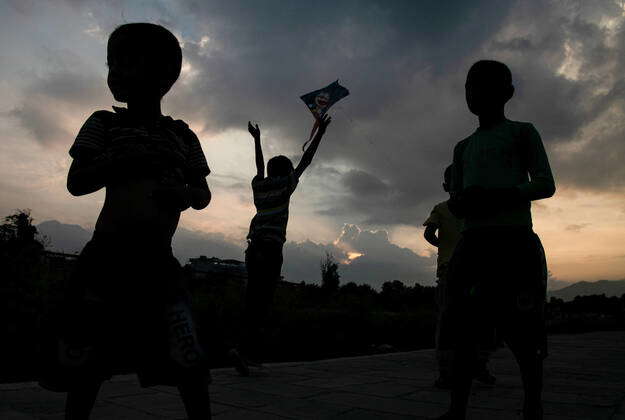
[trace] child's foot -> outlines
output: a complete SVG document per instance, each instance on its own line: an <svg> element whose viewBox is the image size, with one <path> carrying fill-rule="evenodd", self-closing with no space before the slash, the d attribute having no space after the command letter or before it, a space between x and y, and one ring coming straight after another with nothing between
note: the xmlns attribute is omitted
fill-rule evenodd
<svg viewBox="0 0 625 420"><path fill-rule="evenodd" d="M475 380L476 380L481 383L488 385L494 385L496 382L496 377L495 377L487 370L483 370L483 371L479 373L475 376Z"/></svg>
<svg viewBox="0 0 625 420"><path fill-rule="evenodd" d="M229 357L235 369L240 376L246 377L250 375L250 371L248 361L240 354L238 350L233 348L229 352Z"/></svg>

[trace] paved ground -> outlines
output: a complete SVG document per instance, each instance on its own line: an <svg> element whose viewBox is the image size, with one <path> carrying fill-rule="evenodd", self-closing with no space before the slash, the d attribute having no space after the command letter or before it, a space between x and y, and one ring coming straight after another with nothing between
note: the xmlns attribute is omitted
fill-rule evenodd
<svg viewBox="0 0 625 420"><path fill-rule="evenodd" d="M246 378L237 377L230 368L214 370L211 391L213 415L217 420L238 419L378 419L427 418L442 414L448 402L448 394L431 386L435 376L432 350L363 357L270 365L269 375ZM551 355L546 364L544 400L546 419L611 419L625 420L625 332L602 332L577 335L550 336ZM185 419L184 410L174 388L163 387L141 390L133 376L121 376L104 385L91 419ZM509 351L505 348L494 355L491 368L499 379L495 387L476 385L473 390L470 419L518 419L522 392L516 367ZM33 383L0 385L0 419L62 419L64 395L43 390Z"/></svg>

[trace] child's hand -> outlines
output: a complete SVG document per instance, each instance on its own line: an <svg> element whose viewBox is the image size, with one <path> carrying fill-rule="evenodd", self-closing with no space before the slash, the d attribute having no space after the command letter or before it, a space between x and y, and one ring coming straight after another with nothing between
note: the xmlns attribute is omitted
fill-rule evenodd
<svg viewBox="0 0 625 420"><path fill-rule="evenodd" d="M248 130L251 135L252 135L254 139L260 139L260 130L257 123L254 127L251 122L248 121Z"/></svg>
<svg viewBox="0 0 625 420"><path fill-rule="evenodd" d="M150 197L155 200L159 207L173 209L179 211L183 211L190 207L191 203L191 196L189 188L185 186L178 186L174 187L161 187L154 190Z"/></svg>
<svg viewBox="0 0 625 420"><path fill-rule="evenodd" d="M325 114L319 121L318 131L323 134L326 130L330 123L331 123L332 119L329 115Z"/></svg>

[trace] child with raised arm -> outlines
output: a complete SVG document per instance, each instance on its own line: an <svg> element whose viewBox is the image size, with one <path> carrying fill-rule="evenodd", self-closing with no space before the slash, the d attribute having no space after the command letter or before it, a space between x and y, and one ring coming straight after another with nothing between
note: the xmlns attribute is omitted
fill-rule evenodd
<svg viewBox="0 0 625 420"><path fill-rule="evenodd" d="M262 329L270 311L274 293L279 280L283 259L282 251L286 238L290 198L297 186L301 175L310 164L325 132L332 119L326 115L320 119L318 130L310 145L304 153L296 169L290 159L282 155L271 158L267 164L267 176L265 176L265 167L262 151L259 126L248 123L248 130L254 139L256 168L257 172L252 181L253 199L257 211L251 222L248 237L248 247L246 251L247 285L245 294L244 323L242 339L238 349L231 350L230 355L236 368L240 375L249 376L249 366L260 366L258 362L263 345Z"/></svg>
<svg viewBox="0 0 625 420"><path fill-rule="evenodd" d="M190 419L210 419L210 407L208 389L209 375L203 350L199 344L190 310L188 294L183 286L181 267L172 253L171 242L182 211L191 207L199 211L209 204L211 195L205 178L210 172L198 139L185 123L161 114L161 100L177 79L181 71L182 53L176 37L162 26L148 23L133 23L120 26L109 36L107 51L109 88L117 101L128 103L126 108L113 107L115 112L96 111L85 122L69 152L72 159L66 186L73 196L82 196L105 188L106 195L92 238L82 250L71 286L59 342L60 364L65 367L65 384L42 381L42 385L67 391L66 419L85 419L89 417L102 381L110 378L119 362L136 369L141 386L166 385L177 386Z"/></svg>
<svg viewBox="0 0 625 420"><path fill-rule="evenodd" d="M555 191L555 184L545 150L539 134L531 123L507 120L503 109L514 93L511 72L504 63L483 59L475 63L468 72L465 88L468 109L479 118L479 126L473 134L458 143L454 149L450 209L456 216L464 219L463 231L449 265L450 311L455 335L452 396L450 410L441 419L465 419L476 357L481 348L494 348L495 332L505 340L518 361L524 386L523 419L528 420L542 419L542 364L547 354L544 317L547 272L544 252L540 241L532 228L531 201L551 197Z"/></svg>
<svg viewBox="0 0 625 420"><path fill-rule="evenodd" d="M437 262L437 284L436 297L438 309L438 314L435 341L436 355L439 371L439 376L434 385L441 389L450 389L452 381L451 369L453 357L452 344L450 335L448 310L449 300L449 291L447 275L449 261L460 238L463 222L451 213L448 206L448 200L436 204L425 223L424 237L426 241L438 249ZM480 382L491 385L495 383L496 379L489 371L487 367L489 353L482 350L479 355L478 367L474 377ZM444 191L449 193L449 188L451 180L452 164L445 169L443 187Z"/></svg>

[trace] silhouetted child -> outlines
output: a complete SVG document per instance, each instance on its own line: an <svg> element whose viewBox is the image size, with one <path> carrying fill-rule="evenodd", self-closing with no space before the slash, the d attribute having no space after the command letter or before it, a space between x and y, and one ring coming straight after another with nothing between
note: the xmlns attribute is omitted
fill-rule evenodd
<svg viewBox="0 0 625 420"><path fill-rule="evenodd" d="M110 378L118 363L135 368L142 386L161 384L177 386L190 419L205 419L211 417L208 390L209 375L203 350L199 344L191 315L188 295L182 284L180 265L172 254L171 243L181 212L190 207L199 210L209 205L211 197L205 178L210 172L198 139L185 123L162 115L160 101L180 75L182 56L180 46L174 35L162 26L146 23L133 23L120 26L109 36L107 52L109 88L117 101L128 103L126 108L114 108L115 112L96 111L85 122L69 152L73 160L66 185L73 196L81 196L106 188L105 201L97 221L94 234L81 253L70 290L70 296L60 346L62 363L66 368L66 384L43 384L67 390L66 419L87 419L103 380Z"/></svg>
<svg viewBox="0 0 625 420"><path fill-rule="evenodd" d="M447 275L448 265L456 245L460 238L463 222L451 213L448 206L448 200L436 205L432 210L430 215L423 225L425 226L424 237L430 244L438 248L437 265L437 291L436 295L438 310L438 315L435 342L437 362L439 369L439 377L435 382L435 386L442 389L451 389L451 372L453 356L452 345L448 323L448 292ZM478 367L475 378L479 381L486 384L495 384L496 378L487 370L488 354L485 350L479 353ZM443 189L448 193L451 180L452 164L444 170L444 178Z"/></svg>
<svg viewBox="0 0 625 420"><path fill-rule="evenodd" d="M290 159L282 155L271 158L267 164L267 177L265 177L265 168L258 125L254 126L248 122L248 129L255 141L255 157L257 173L252 182L253 198L257 212L251 222L248 237L248 247L246 251L247 285L245 294L244 323L242 338L239 348L229 351L238 373L246 377L250 374L249 367L258 367L264 340L262 329L269 314L274 294L280 275L283 259L282 249L286 238L290 198L297 186L300 177L306 168L310 165L327 127L331 122L331 118L326 115L320 120L318 130L310 145L304 153L296 169Z"/></svg>
<svg viewBox="0 0 625 420"><path fill-rule="evenodd" d="M466 82L466 99L470 111L479 117L479 126L474 133L457 144L454 150L451 192L449 208L456 216L464 219L463 233L449 264L448 281L450 292L449 310L454 330L455 346L451 408L443 419L464 419L478 352L482 348L494 348L495 332L505 340L519 363L525 391L523 410L525 419L542 419L542 364L547 351L544 327L544 308L547 272L544 252L538 236L533 232L530 201L551 197L555 191L554 180L540 136L532 124L507 120L504 113L505 105L514 93L510 70L503 63L485 60L476 62L469 71Z"/></svg>

